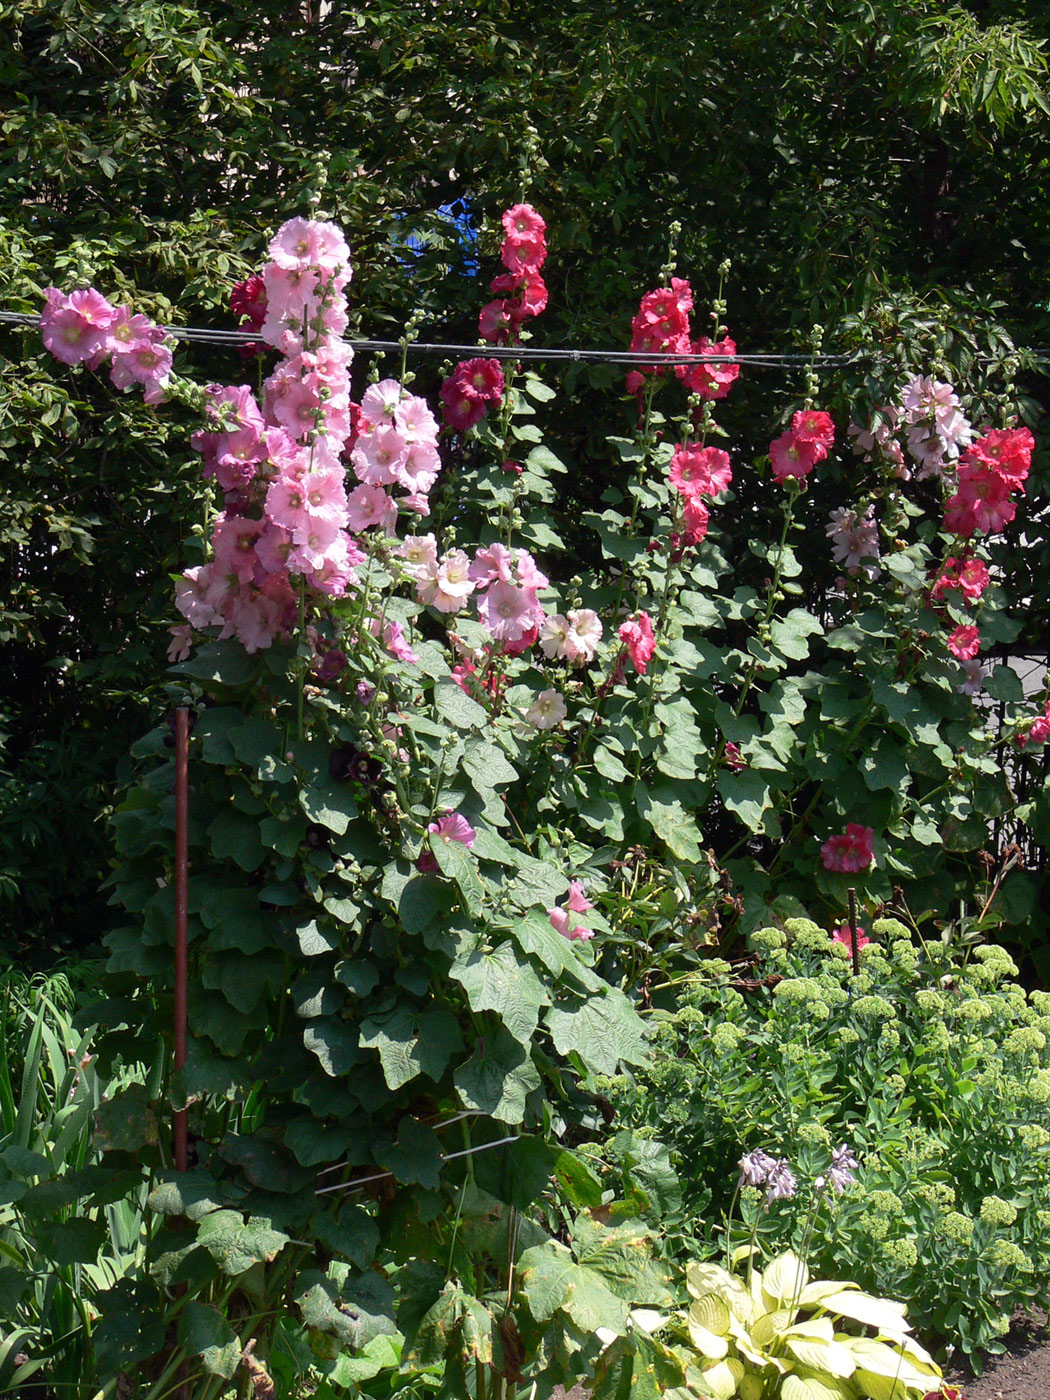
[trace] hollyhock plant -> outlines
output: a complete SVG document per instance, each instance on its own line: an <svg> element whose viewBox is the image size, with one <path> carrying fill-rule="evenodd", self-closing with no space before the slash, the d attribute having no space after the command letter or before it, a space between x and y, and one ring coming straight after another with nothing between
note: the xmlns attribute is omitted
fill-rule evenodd
<svg viewBox="0 0 1050 1400"><path fill-rule="evenodd" d="M850 926L846 924L842 924L835 929L831 936L834 941L852 949L853 943ZM858 925L857 932L856 946L860 949L868 945L870 941L863 928Z"/></svg>
<svg viewBox="0 0 1050 1400"><path fill-rule="evenodd" d="M547 689L538 693L535 699L525 712L525 721L532 727L539 730L549 730L559 725L567 717L567 708L563 697L554 689Z"/></svg>
<svg viewBox="0 0 1050 1400"><path fill-rule="evenodd" d="M732 478L729 454L718 448L684 444L675 448L669 470L669 481L681 495L694 499L705 496L715 497L728 488Z"/></svg>
<svg viewBox="0 0 1050 1400"><path fill-rule="evenodd" d="M821 857L826 870L842 873L857 873L869 867L874 859L873 843L874 829L855 823L849 823L844 833L829 837L821 846Z"/></svg>
<svg viewBox="0 0 1050 1400"><path fill-rule="evenodd" d="M626 648L636 672L642 675L646 674L648 664L656 650L656 641L650 616L647 612L641 611L636 617L622 624L618 630L618 638Z"/></svg>
<svg viewBox="0 0 1050 1400"><path fill-rule="evenodd" d="M949 556L945 561L942 571L931 588L931 600L942 601L952 591L959 590L967 601L979 601L990 581L990 576L986 563L977 556Z"/></svg>
<svg viewBox="0 0 1050 1400"><path fill-rule="evenodd" d="M697 394L705 400L721 400L727 396L732 385L740 375L740 364L728 361L713 361L676 366L675 372L691 393ZM728 336L714 343L703 335L697 340L691 343L689 350L692 355L735 356L737 352L736 342Z"/></svg>
<svg viewBox="0 0 1050 1400"><path fill-rule="evenodd" d="M777 482L782 484L788 480L804 480L812 471L816 463L827 455L826 450L821 443L798 438L793 432L787 431L770 444L769 453L774 476Z"/></svg>
<svg viewBox="0 0 1050 1400"><path fill-rule="evenodd" d="M797 441L816 444L824 448L825 454L833 445L835 432L833 420L826 411L807 409L795 413L792 420L791 432Z"/></svg>
<svg viewBox="0 0 1050 1400"><path fill-rule="evenodd" d="M474 845L477 833L474 827L457 811L445 815L427 826L428 833L447 844L451 842L462 844L469 849Z"/></svg>
<svg viewBox="0 0 1050 1400"><path fill-rule="evenodd" d="M960 661L969 660L977 656L980 646L979 632L976 626L965 624L959 624L949 636L946 644L949 651Z"/></svg>

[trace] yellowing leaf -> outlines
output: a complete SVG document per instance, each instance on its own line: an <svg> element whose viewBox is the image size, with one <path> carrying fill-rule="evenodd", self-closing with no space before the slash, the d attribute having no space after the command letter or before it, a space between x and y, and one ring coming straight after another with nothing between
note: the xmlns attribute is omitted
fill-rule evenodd
<svg viewBox="0 0 1050 1400"><path fill-rule="evenodd" d="M709 1294L691 1304L689 1315L690 1322L724 1338L729 1332L730 1312L724 1300L716 1294Z"/></svg>
<svg viewBox="0 0 1050 1400"><path fill-rule="evenodd" d="M695 1321L690 1313L688 1324L689 1334L694 1346L705 1358L716 1360L726 1357L728 1350L728 1342L724 1336L717 1335Z"/></svg>
<svg viewBox="0 0 1050 1400"><path fill-rule="evenodd" d="M757 1346L764 1347L769 1346L775 1336L783 1332L791 1323L793 1319L793 1312L788 1309L775 1309L764 1313L753 1320L750 1329L751 1336Z"/></svg>
<svg viewBox="0 0 1050 1400"><path fill-rule="evenodd" d="M790 1250L775 1258L765 1271L762 1280L762 1291L775 1301L796 1301L809 1280L808 1266Z"/></svg>
<svg viewBox="0 0 1050 1400"><path fill-rule="evenodd" d="M850 1377L856 1369L856 1362L850 1350L839 1342L809 1337L794 1337L787 1340L787 1346L794 1356L805 1365L815 1370L829 1373L837 1377Z"/></svg>
<svg viewBox="0 0 1050 1400"><path fill-rule="evenodd" d="M707 1387L716 1400L732 1400L745 1373L743 1365L735 1359L717 1362L713 1365L703 1368L702 1375Z"/></svg>
<svg viewBox="0 0 1050 1400"><path fill-rule="evenodd" d="M827 1311L882 1330L911 1331L911 1324L904 1319L905 1306L892 1300L876 1298L861 1292L843 1292L830 1295L822 1300L821 1305Z"/></svg>

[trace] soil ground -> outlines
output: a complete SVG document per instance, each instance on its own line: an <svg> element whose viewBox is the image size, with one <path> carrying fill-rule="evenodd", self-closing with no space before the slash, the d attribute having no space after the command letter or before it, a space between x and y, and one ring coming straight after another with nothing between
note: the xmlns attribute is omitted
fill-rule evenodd
<svg viewBox="0 0 1050 1400"><path fill-rule="evenodd" d="M975 1378L966 1367L948 1368L947 1380L960 1388L966 1400L1050 1400L1050 1336L1046 1314L1016 1317L1011 1331L1006 1338L1007 1350L1002 1356L988 1358L982 1375Z"/></svg>

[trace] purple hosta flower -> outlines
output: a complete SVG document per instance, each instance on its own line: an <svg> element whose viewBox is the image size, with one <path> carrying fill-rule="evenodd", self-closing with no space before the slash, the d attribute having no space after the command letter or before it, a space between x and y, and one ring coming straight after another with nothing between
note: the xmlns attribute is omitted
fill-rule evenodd
<svg viewBox="0 0 1050 1400"><path fill-rule="evenodd" d="M787 1159L782 1158L775 1161L766 1178L767 1191L766 1200L767 1207L774 1199L790 1199L795 1196L797 1189L797 1179L790 1169Z"/></svg>
<svg viewBox="0 0 1050 1400"><path fill-rule="evenodd" d="M766 1183L769 1173L776 1165L776 1161L762 1150L756 1150L742 1157L738 1163L741 1175L740 1180L741 1185L759 1186Z"/></svg>
<svg viewBox="0 0 1050 1400"><path fill-rule="evenodd" d="M848 1185L854 1180L853 1174L858 1167L858 1162L848 1145L843 1144L833 1150L831 1163L827 1175L829 1184L839 1194L843 1193Z"/></svg>
<svg viewBox="0 0 1050 1400"><path fill-rule="evenodd" d="M862 518L855 510L844 507L837 508L830 513L826 534L833 541L833 557L836 563L843 564L851 575L856 575L862 567L870 572L878 571L874 562L879 556L878 528L873 516L874 507L870 505Z"/></svg>

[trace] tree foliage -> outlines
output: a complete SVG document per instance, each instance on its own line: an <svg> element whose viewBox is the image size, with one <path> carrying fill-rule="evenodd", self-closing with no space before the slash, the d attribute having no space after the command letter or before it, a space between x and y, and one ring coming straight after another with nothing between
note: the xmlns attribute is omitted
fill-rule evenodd
<svg viewBox="0 0 1050 1400"><path fill-rule="evenodd" d="M316 207L341 222L355 251L358 331L391 336L417 305L426 314L426 339L473 339L473 249L441 209L466 198L473 231L490 229L527 180L552 229L551 304L541 335L549 345L624 345L638 292L655 283L673 219L681 223L678 256L701 298L716 294L718 264L729 257L729 323L741 349L791 348L819 320L827 348L861 348L869 358L829 386L843 403L886 393L904 360L940 359L995 397L1031 398L1034 368L1013 348L1046 341L1048 162L1035 158L1048 128L1044 10L1026 3L882 7L856 0L816 5L717 2L692 11L666 0L618 12L588 0L557 13L537 3L482 0L459 18L429 0L383 0L356 6L32 0L0 7L3 150L0 159L0 305L35 313L47 283L94 282L168 324L229 325L228 285L258 261L265 231L288 212ZM107 917L90 896L107 858L98 819L129 739L161 701L168 572L201 527L205 505L177 415L159 418L57 375L30 335L5 331L0 429L0 519L8 579L0 613L4 666L0 886L25 940L90 939ZM590 503L611 468L598 430L631 411L609 366L574 365L559 429L572 471L558 490ZM756 397L789 407L802 385L763 373L744 386L732 431L740 455L754 454ZM1006 560L1036 601L1026 635L1039 638L1050 550L1041 523L1027 523L1027 549ZM229 351L195 348L188 367L203 378L236 378Z"/></svg>

